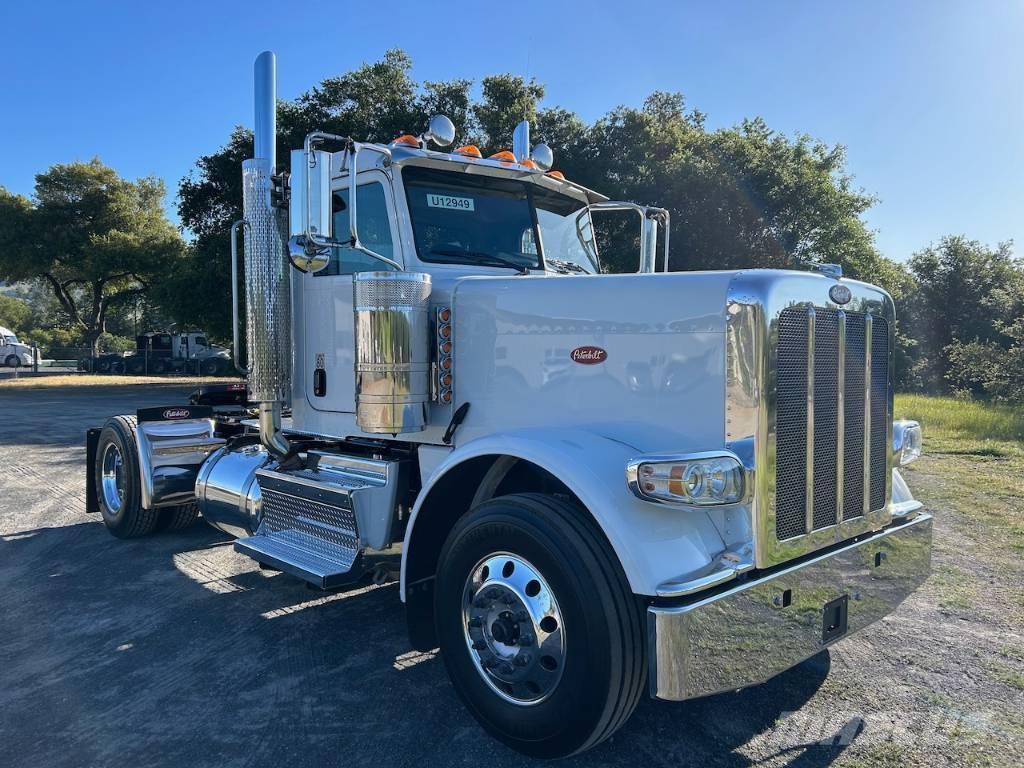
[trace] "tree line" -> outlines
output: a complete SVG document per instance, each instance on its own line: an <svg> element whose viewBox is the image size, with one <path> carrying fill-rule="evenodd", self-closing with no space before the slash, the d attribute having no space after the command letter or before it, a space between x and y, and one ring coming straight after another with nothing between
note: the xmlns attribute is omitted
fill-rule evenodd
<svg viewBox="0 0 1024 768"><path fill-rule="evenodd" d="M1008 243L991 246L956 235L940 237L901 264L882 255L862 217L876 200L856 185L847 170L845 147L775 131L758 117L732 127L709 129L704 113L689 107L680 93L654 92L639 106L619 106L590 124L568 109L542 106L544 85L509 73L484 77L478 90L470 79L417 83L407 54L393 49L378 61L326 80L278 108L278 158L282 165L314 128L380 143L422 129L431 114L446 113L457 126L456 142L477 144L485 154L508 148L515 123L529 118L535 139L544 139L555 151L556 165L568 178L617 198L657 205L671 211L671 270L759 267L806 269L813 263L840 263L848 276L882 285L894 296L898 312L897 379L901 390L961 393L984 398L1024 400L1024 268ZM222 340L230 336L229 227L241 214L241 161L252 155L252 132L237 127L218 151L199 157L192 172L178 184L177 211L187 238L168 224L162 208L164 186L158 179L123 180L98 160L54 166L38 176L32 199L0 190L0 279L34 290L29 321L15 299L0 300L0 322L52 342L78 340L86 346L110 345L140 322L198 326ZM635 234L622 222L606 218L599 233L604 270L613 272L636 269Z"/></svg>

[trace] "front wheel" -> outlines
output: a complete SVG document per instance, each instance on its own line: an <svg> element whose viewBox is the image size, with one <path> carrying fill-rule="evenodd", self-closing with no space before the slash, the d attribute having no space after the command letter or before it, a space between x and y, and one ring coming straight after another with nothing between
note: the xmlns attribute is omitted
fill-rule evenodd
<svg viewBox="0 0 1024 768"><path fill-rule="evenodd" d="M6 366L11 368L15 368L20 366L20 359L16 355L12 354L8 355L5 361Z"/></svg>
<svg viewBox="0 0 1024 768"><path fill-rule="evenodd" d="M435 593L435 617L443 658L453 684L469 710L491 734L516 750L532 756L551 758L582 752L609 737L628 719L639 699L647 676L641 602L633 595L611 547L584 510L570 500L536 493L497 497L474 508L454 527L442 550Z"/></svg>

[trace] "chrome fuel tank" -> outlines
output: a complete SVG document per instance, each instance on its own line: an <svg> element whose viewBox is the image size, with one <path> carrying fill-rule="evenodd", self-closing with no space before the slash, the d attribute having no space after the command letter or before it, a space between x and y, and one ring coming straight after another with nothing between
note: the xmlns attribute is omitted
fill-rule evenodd
<svg viewBox="0 0 1024 768"><path fill-rule="evenodd" d="M196 481L195 493L203 518L215 528L236 537L247 536L255 532L261 518L261 497L259 484L255 482L257 470L271 464L273 460L264 447L257 444L234 450L223 448L214 453L202 466Z"/></svg>

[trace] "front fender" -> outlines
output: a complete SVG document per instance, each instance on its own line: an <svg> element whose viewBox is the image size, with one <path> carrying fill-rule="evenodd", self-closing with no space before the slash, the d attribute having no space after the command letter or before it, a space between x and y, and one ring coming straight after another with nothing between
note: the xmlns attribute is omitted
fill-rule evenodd
<svg viewBox="0 0 1024 768"><path fill-rule="evenodd" d="M402 556L401 595L405 601L407 584L407 564L421 510L440 480L465 462L483 456L509 456L538 465L564 483L586 508L604 533L616 554L634 593L654 596L659 584L684 574L707 568L725 545L713 521L705 511L679 509L640 500L629 491L625 478L626 463L641 452L625 444L582 429L560 428L535 428L488 435L459 446L433 471L420 493L407 526Z"/></svg>

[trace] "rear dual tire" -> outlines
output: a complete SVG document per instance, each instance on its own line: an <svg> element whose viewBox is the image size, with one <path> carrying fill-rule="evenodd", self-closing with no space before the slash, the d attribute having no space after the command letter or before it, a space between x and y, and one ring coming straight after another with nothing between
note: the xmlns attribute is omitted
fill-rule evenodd
<svg viewBox="0 0 1024 768"><path fill-rule="evenodd" d="M568 499L540 494L518 494L495 498L476 507L457 523L442 549L435 593L435 620L443 658L454 687L467 708L489 733L517 751L536 757L555 758L582 752L605 740L625 722L637 705L646 681L646 653L643 630L643 606L631 591L613 550L584 510ZM530 590L555 608L544 615L537 629L532 623L543 610L529 595ZM515 682L516 675L527 674L536 660L543 662L526 689ZM527 569L529 580L516 582L516 569Z"/></svg>
<svg viewBox="0 0 1024 768"><path fill-rule="evenodd" d="M97 446L94 476L98 505L104 523L111 534L118 538L127 539L141 537L156 531L176 531L185 529L195 522L199 513L195 503L173 507L145 510L141 504L141 475L138 460L138 447L135 432L137 425L136 417L118 416L108 420L100 434Z"/></svg>

